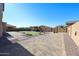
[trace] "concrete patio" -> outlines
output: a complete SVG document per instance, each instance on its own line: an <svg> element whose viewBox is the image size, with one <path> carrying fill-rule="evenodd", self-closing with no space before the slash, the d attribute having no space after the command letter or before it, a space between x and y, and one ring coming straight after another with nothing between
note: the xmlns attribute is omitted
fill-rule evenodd
<svg viewBox="0 0 79 59"><path fill-rule="evenodd" d="M29 56L27 55L34 56L32 55L39 56L79 56L79 48L75 43L68 35L67 33L56 33L56 34L52 32L46 33L48 34L41 35L34 37L29 37L29 38L23 34L19 32L15 32L11 33L12 32L8 33L12 36L11 39L13 37L15 39L11 40L10 40L10 36L9 39L6 39L10 41L10 43L8 45L7 42L5 46L2 45L1 49L0 47L0 53L9 53L6 55L16 55L17 56L21 55L24 56L22 55L26 56L24 55ZM12 44L12 41L16 41L14 42Z"/></svg>

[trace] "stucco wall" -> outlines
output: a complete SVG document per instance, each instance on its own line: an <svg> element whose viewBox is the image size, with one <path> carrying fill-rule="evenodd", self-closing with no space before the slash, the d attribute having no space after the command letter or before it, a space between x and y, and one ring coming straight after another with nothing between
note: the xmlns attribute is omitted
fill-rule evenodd
<svg viewBox="0 0 79 59"><path fill-rule="evenodd" d="M3 3L0 3L0 22L2 22L3 14L3 8L4 10L3 5L4 7Z"/></svg>
<svg viewBox="0 0 79 59"><path fill-rule="evenodd" d="M68 33L70 36L75 42L79 47L79 22L76 23L68 27Z"/></svg>
<svg viewBox="0 0 79 59"><path fill-rule="evenodd" d="M2 22L3 32L4 34L6 31L6 22Z"/></svg>
<svg viewBox="0 0 79 59"><path fill-rule="evenodd" d="M3 3L0 3L0 12L4 11L3 10L3 5L4 7Z"/></svg>
<svg viewBox="0 0 79 59"><path fill-rule="evenodd" d="M3 12L3 8L4 10L3 5L4 7L3 3L0 3L0 38L2 36L3 30L2 24Z"/></svg>
<svg viewBox="0 0 79 59"><path fill-rule="evenodd" d="M2 37L3 30L1 21L0 23L0 37Z"/></svg>
<svg viewBox="0 0 79 59"><path fill-rule="evenodd" d="M67 32L67 28L66 27L64 28L54 28L53 32L56 33L58 33L61 32L59 33L63 32Z"/></svg>

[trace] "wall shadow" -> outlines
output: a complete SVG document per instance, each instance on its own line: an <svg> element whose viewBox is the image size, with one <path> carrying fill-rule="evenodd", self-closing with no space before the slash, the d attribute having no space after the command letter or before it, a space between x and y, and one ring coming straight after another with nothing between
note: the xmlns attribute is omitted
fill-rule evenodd
<svg viewBox="0 0 79 59"><path fill-rule="evenodd" d="M14 37L8 33L7 34L6 32L2 34L6 37Z"/></svg>
<svg viewBox="0 0 79 59"><path fill-rule="evenodd" d="M17 43L12 43L12 42L8 40L6 36L2 36L4 37L0 38L0 56L35 56L33 54L29 52L29 51L19 44Z"/></svg>

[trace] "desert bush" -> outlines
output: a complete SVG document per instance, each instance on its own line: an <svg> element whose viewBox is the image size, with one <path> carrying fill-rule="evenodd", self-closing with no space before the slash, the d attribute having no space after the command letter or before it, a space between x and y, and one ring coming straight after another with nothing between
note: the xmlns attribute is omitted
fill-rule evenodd
<svg viewBox="0 0 79 59"><path fill-rule="evenodd" d="M25 34L29 36L33 36L33 35L28 33L29 34Z"/></svg>

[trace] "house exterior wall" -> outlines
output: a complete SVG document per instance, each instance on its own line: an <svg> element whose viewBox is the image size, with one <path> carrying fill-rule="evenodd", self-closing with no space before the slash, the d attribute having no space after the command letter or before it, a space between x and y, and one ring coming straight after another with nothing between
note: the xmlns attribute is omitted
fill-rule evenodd
<svg viewBox="0 0 79 59"><path fill-rule="evenodd" d="M0 22L0 37L2 37L3 30L2 26L2 22Z"/></svg>
<svg viewBox="0 0 79 59"><path fill-rule="evenodd" d="M15 29L17 27L15 26L8 26L10 27L6 26L6 31L11 31Z"/></svg>
<svg viewBox="0 0 79 59"><path fill-rule="evenodd" d="M79 22L76 22L76 23L70 26L68 26L67 31L69 35L75 42L79 47Z"/></svg>
<svg viewBox="0 0 79 59"><path fill-rule="evenodd" d="M0 37L2 37L3 32L2 21L4 8L4 4L2 3L0 3Z"/></svg>
<svg viewBox="0 0 79 59"><path fill-rule="evenodd" d="M64 28L57 27L56 29L55 27L53 32L56 33L63 32L67 32L67 28L66 27Z"/></svg>
<svg viewBox="0 0 79 59"><path fill-rule="evenodd" d="M68 30L65 28L58 28L58 32L66 32Z"/></svg>
<svg viewBox="0 0 79 59"><path fill-rule="evenodd" d="M3 14L4 8L4 4L2 3L0 3L0 22L2 22Z"/></svg>
<svg viewBox="0 0 79 59"><path fill-rule="evenodd" d="M3 12L4 10L4 3L0 3L0 12Z"/></svg>
<svg viewBox="0 0 79 59"><path fill-rule="evenodd" d="M3 13L1 11L0 14L0 22L2 22Z"/></svg>
<svg viewBox="0 0 79 59"><path fill-rule="evenodd" d="M6 31L6 22L2 22L3 32L4 34Z"/></svg>

